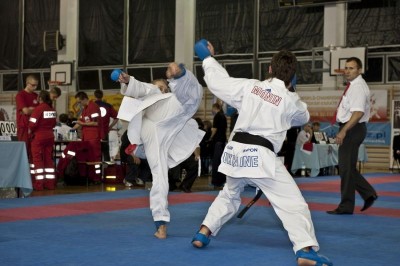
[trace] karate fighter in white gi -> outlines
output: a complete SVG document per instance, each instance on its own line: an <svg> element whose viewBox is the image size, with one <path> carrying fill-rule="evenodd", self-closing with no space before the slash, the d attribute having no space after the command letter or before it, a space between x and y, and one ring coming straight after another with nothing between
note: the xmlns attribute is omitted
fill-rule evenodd
<svg viewBox="0 0 400 266"><path fill-rule="evenodd" d="M233 217L239 209L241 202L240 194L247 184L258 187L267 197L287 232L292 243L298 265L332 265L329 259L317 253L319 245L316 239L310 213L308 206L294 180L276 154L280 150L286 135L286 131L294 126L300 126L308 122L310 116L305 103L301 101L297 93L289 91L292 79L295 74L297 61L296 57L290 52L282 51L273 56L269 70L270 79L262 81L253 79L231 78L223 67L213 58L214 48L210 43L203 39L195 44L196 54L203 60L204 78L210 91L225 102L238 110L239 115L230 139L224 150L218 170L227 176L226 184L212 204L199 230L192 240L192 245L198 248L208 245L210 241L210 235L216 236L223 225Z"/></svg>
<svg viewBox="0 0 400 266"><path fill-rule="evenodd" d="M121 93L126 96L137 98L141 101L128 125L128 138L132 144L143 144L152 175L153 180L150 195L150 207L157 230L155 236L162 239L167 237L166 223L170 221L167 198L169 189L168 178L168 170L186 159L192 154L204 135L204 131L199 130L197 123L192 117L197 110L202 100L203 88L192 73L181 65L172 62L168 67L166 74L169 84L172 93L162 93L158 87L152 84L141 82L125 73L120 74L118 80L121 84Z"/></svg>

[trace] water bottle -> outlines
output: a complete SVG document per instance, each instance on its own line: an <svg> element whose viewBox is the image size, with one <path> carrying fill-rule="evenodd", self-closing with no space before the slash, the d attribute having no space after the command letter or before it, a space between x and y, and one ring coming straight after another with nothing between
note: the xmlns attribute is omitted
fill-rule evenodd
<svg viewBox="0 0 400 266"><path fill-rule="evenodd" d="M77 139L77 131L75 130L73 130L72 135L73 137L72 138L75 142Z"/></svg>
<svg viewBox="0 0 400 266"><path fill-rule="evenodd" d="M306 167L304 162L302 162L301 171L301 177L305 177L306 175Z"/></svg>
<svg viewBox="0 0 400 266"><path fill-rule="evenodd" d="M71 129L70 128L68 135L68 140L73 140L73 131L75 130Z"/></svg>

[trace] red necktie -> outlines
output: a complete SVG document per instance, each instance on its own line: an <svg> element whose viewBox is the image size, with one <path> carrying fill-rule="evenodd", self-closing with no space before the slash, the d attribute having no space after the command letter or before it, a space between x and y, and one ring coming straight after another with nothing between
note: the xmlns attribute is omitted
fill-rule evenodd
<svg viewBox="0 0 400 266"><path fill-rule="evenodd" d="M345 89L342 95L342 97L341 97L336 109L335 112L334 116L332 117L331 124L332 125L336 123L336 120L338 108L343 98L343 97L346 93L349 88L350 84L350 82L347 82L346 88Z"/></svg>

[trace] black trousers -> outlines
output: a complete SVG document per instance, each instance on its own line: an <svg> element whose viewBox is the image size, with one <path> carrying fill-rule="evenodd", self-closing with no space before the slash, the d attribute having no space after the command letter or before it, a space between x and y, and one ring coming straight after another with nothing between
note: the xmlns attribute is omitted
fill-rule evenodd
<svg viewBox="0 0 400 266"><path fill-rule="evenodd" d="M141 180L145 182L150 181L152 180L152 176L151 172L150 167L146 159L139 159L141 160L140 164L135 164L133 159L132 156L128 156L127 159L127 170L125 178L125 180L129 182L134 183L136 178L140 178Z"/></svg>
<svg viewBox="0 0 400 266"><path fill-rule="evenodd" d="M169 170L169 181L170 189L171 191L175 189L176 188L176 184L180 179L182 171L184 168L186 171L186 176L181 182L180 186L184 187L186 189L190 190L192 187L195 181L198 176L198 161L196 161L194 156L193 153L190 157L178 165L170 169Z"/></svg>
<svg viewBox="0 0 400 266"><path fill-rule="evenodd" d="M355 192L357 191L364 200L371 196L376 194L375 190L359 172L357 169L358 153L359 148L366 136L367 129L365 123L359 123L346 132L346 136L343 141L343 144L339 146L339 169L341 181L341 201L338 208L343 211L353 212L355 205Z"/></svg>
<svg viewBox="0 0 400 266"><path fill-rule="evenodd" d="M212 185L217 186L222 186L225 184L226 180L226 175L219 172L218 173L218 168L221 163L221 158L225 147L225 143L221 142L216 142L214 147L214 151L212 161L212 176L211 181Z"/></svg>

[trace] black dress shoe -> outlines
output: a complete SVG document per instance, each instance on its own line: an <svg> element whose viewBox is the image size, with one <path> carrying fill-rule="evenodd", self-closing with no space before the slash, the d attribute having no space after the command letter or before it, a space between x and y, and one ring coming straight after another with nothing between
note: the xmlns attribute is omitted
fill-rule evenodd
<svg viewBox="0 0 400 266"><path fill-rule="evenodd" d="M179 188L181 190L186 193L191 193L192 192L191 189L190 189L185 186L180 185Z"/></svg>
<svg viewBox="0 0 400 266"><path fill-rule="evenodd" d="M369 197L365 200L364 205L361 210L362 211L364 211L371 207L375 201L375 199L376 201L378 197L377 195L373 195Z"/></svg>
<svg viewBox="0 0 400 266"><path fill-rule="evenodd" d="M346 214L350 215L354 213L353 212L338 210L340 209L333 209L335 210L327 211L328 215L329 214L341 215Z"/></svg>

